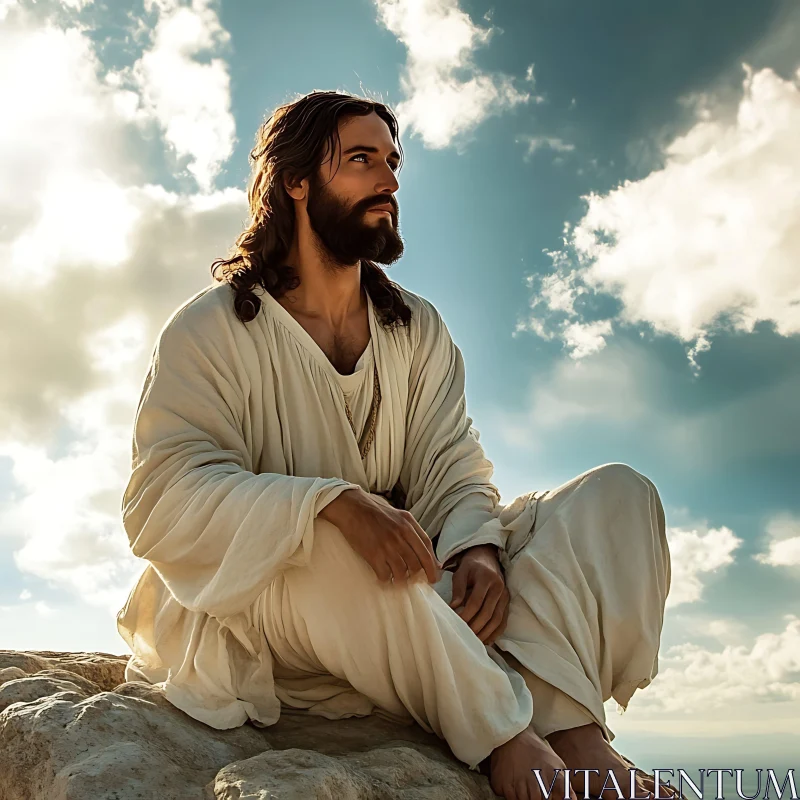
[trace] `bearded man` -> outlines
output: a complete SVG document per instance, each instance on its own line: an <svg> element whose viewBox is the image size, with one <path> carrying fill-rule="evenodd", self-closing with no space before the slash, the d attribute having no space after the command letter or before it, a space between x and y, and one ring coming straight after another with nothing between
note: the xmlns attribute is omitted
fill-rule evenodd
<svg viewBox="0 0 800 800"><path fill-rule="evenodd" d="M623 707L654 678L671 567L662 504L653 482L624 463L604 464L548 491L532 491L503 506L478 434L466 412L463 357L433 303L389 280L378 264L390 265L403 254L396 194L402 156L395 116L384 104L336 92L314 92L277 109L259 129L248 190L250 218L231 255L212 264L213 284L181 304L160 331L135 418L132 471L121 508L132 552L149 562L117 619L119 631L133 651L125 679L160 683L172 704L214 728L275 724L283 706L334 719L374 713L436 733L470 769L488 772L493 790L505 798L539 798L536 767L547 786L565 768L595 771L569 775L568 795L619 797L608 777L616 777L626 796L645 796L656 784L613 749L602 703L612 697Z"/></svg>

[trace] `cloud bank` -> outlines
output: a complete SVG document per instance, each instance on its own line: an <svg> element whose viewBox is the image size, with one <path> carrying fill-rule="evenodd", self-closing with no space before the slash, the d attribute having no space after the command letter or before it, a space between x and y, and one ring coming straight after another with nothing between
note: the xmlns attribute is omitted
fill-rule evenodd
<svg viewBox="0 0 800 800"><path fill-rule="evenodd" d="M150 3L147 11L157 22L133 67L116 72L104 68L86 25L27 6L9 6L0 33L0 105L14 110L0 127L0 245L2 339L0 370L15 379L0 383L0 457L10 469L14 489L0 504L0 534L14 541L17 569L81 596L85 601L117 611L141 565L129 552L119 513L122 490L130 472L130 431L152 345L163 322L181 301L210 282L210 261L226 252L246 217L246 199L240 190L214 188L215 179L234 142L226 64L212 54L227 40L211 3L195 0L190 6L169 2ZM154 154L169 163L185 189L165 189Z"/></svg>

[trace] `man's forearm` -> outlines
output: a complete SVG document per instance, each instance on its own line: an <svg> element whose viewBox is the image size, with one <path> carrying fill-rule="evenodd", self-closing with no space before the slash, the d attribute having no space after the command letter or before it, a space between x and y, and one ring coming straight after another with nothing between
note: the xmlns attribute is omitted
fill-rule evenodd
<svg viewBox="0 0 800 800"><path fill-rule="evenodd" d="M317 515L319 517L334 524L338 527L344 513L346 514L348 503L354 500L354 491L357 495L364 490L360 486L355 486L344 490L332 501L323 508Z"/></svg>

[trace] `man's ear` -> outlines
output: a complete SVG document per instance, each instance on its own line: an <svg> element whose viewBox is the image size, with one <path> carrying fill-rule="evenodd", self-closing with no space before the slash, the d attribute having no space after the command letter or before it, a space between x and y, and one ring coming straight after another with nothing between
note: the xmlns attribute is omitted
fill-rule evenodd
<svg viewBox="0 0 800 800"><path fill-rule="evenodd" d="M297 200L302 200L307 196L308 186L308 178L299 179L294 175L285 175L283 179L284 188L290 198Z"/></svg>

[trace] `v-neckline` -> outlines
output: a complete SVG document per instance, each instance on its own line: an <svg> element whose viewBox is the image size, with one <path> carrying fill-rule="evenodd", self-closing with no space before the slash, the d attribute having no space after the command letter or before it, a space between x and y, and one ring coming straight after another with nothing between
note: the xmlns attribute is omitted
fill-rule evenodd
<svg viewBox="0 0 800 800"><path fill-rule="evenodd" d="M310 334L290 312L267 291L261 297L265 297L279 319L322 366L328 372L337 379L350 379L366 368L366 364L349 374L340 373ZM358 358L356 365L362 360L369 349L373 347L373 360L375 356L375 339L374 308L367 288L364 289L367 300L367 310L370 338L364 350Z"/></svg>

